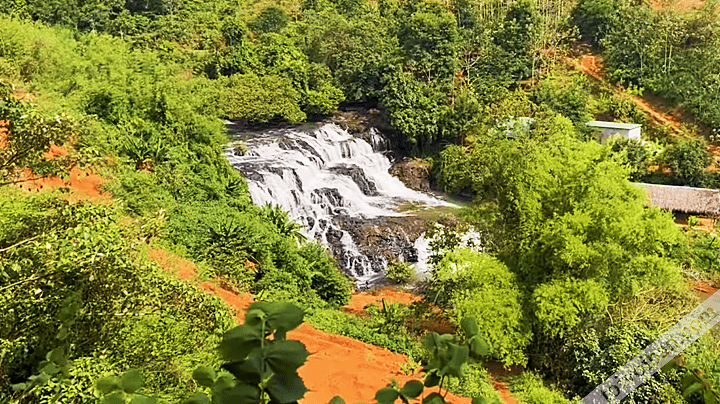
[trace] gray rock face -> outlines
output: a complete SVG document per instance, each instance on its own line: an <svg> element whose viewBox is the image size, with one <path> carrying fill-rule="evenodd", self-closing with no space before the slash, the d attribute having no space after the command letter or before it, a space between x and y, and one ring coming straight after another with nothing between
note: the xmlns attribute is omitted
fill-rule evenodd
<svg viewBox="0 0 720 404"><path fill-rule="evenodd" d="M365 171L361 168L353 165L354 166L338 166L330 168L330 171L340 175L349 176L358 186L365 196L377 196L378 194L376 184L365 175Z"/></svg>
<svg viewBox="0 0 720 404"><path fill-rule="evenodd" d="M400 260L413 263L418 261L418 252L414 245L415 241L426 231L426 222L416 217L382 217L370 219L360 219L352 217L342 216L335 219L341 229L346 231L350 234L358 249L365 255L374 259L372 269L377 272L384 270L384 265L388 262Z"/></svg>

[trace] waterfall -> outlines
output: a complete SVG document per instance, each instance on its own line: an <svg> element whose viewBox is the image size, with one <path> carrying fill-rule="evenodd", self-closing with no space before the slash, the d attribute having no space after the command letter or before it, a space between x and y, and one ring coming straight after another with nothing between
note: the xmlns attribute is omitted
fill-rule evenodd
<svg viewBox="0 0 720 404"><path fill-rule="evenodd" d="M378 249L391 249L399 259L414 262L427 256L426 251L418 251L418 247L425 248L426 244L416 235L409 235L402 225L402 215L396 211L401 204L408 203L436 206L448 204L432 196L409 189L399 180L388 173L392 162L383 154L388 148L387 140L372 129L366 137L370 142L353 136L335 124L325 124L316 129L304 130L299 128L264 131L260 133L245 133L247 152L240 157L229 150L227 156L231 164L246 176L253 202L258 205L269 203L282 206L291 219L305 225L304 233L310 239L321 241L331 249L343 271L357 280L358 287L369 286L384 278L383 272L388 260L383 254L369 252L367 246L358 245L359 234L382 226L382 242ZM397 246L386 245L396 241Z"/></svg>

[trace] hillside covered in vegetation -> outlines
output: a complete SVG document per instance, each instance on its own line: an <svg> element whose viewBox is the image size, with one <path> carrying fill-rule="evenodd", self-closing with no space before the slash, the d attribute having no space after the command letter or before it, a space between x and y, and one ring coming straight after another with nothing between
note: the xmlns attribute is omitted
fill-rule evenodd
<svg viewBox="0 0 720 404"><path fill-rule="evenodd" d="M648 207L646 194L631 181L720 188L715 152L720 131L720 18L715 0L692 12L627 0L534 1L244 0L71 0L13 0L0 3L0 402L35 403L155 402L177 403L204 391L220 401L222 385L203 383L197 367L219 370L228 352L216 349L236 323L223 300L163 270L152 252L168 251L196 263L197 277L238 293L249 292L260 302L291 302L315 328L382 346L433 368L441 342L428 343L428 319L447 323L480 359L449 370L447 389L459 396L495 399L483 362L524 367L524 374L507 380L514 395L524 403L564 403L579 400L700 303L692 284L720 281L719 233L677 226L671 213ZM318 121L348 107L381 110L383 127L399 155L422 159L442 192L472 197L465 207L438 219L431 273L422 292L425 304L372 306L358 316L339 309L351 299L352 285L323 244L303 239L302 228L277 206L254 206L245 179L223 156L228 143L226 120L261 129ZM638 403L717 403L720 383L720 339L716 331L706 334L683 353L684 367L657 374L624 401ZM643 141L615 138L603 145L585 122L595 119L643 124ZM143 395L118 394L97 381L135 368L144 375ZM642 98L669 106L684 122L671 128L643 112L633 100ZM606 81L587 78L570 63L585 51L604 61ZM473 227L482 237L482 251L459 247L460 231ZM103 185L80 195L76 185L91 176ZM240 402L262 402L264 396L254 390ZM286 338L281 325L270 344ZM476 318L477 331L466 324L465 317Z"/></svg>

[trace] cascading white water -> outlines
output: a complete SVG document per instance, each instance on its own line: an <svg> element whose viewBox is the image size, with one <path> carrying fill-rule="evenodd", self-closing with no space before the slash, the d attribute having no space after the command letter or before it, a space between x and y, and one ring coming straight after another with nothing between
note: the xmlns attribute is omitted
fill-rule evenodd
<svg viewBox="0 0 720 404"><path fill-rule="evenodd" d="M373 144L352 136L335 124L326 124L314 130L284 129L251 134L246 141L248 151L242 156L227 153L230 163L246 176L253 202L258 205L269 203L282 206L289 214L290 218L304 224L306 237L321 241L331 248L344 271L357 279L358 285L369 285L382 278L382 270L387 263L383 258L362 253L349 233L338 226L338 217L355 222L402 215L397 212L398 205L408 202L430 206L445 205L444 201L407 188L402 182L388 173L392 162L381 152L387 143L381 135L371 131L370 139ZM411 249L426 246L422 241L406 240ZM413 256L426 257L426 252L415 251Z"/></svg>

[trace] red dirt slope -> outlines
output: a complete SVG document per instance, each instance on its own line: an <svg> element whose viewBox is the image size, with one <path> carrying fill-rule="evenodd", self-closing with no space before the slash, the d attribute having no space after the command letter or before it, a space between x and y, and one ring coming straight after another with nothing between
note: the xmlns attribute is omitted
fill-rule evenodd
<svg viewBox="0 0 720 404"><path fill-rule="evenodd" d="M366 402L373 402L375 393L384 387L393 379L402 384L409 380L420 378L416 375L405 375L399 366L408 362L407 357L384 349L349 338L320 331L305 323L301 327L289 333L287 337L299 340L304 343L311 355L299 371L309 391L300 402L304 404L325 404L336 395L340 395L347 403ZM175 255L161 250L152 250L149 257L166 269L184 279L191 279L196 270L194 264ZM203 289L215 294L228 304L240 323L248 305L253 301L250 294L239 295L207 281L199 286ZM454 403L469 404L472 400L448 394L447 399ZM355 302L351 306L363 304Z"/></svg>

